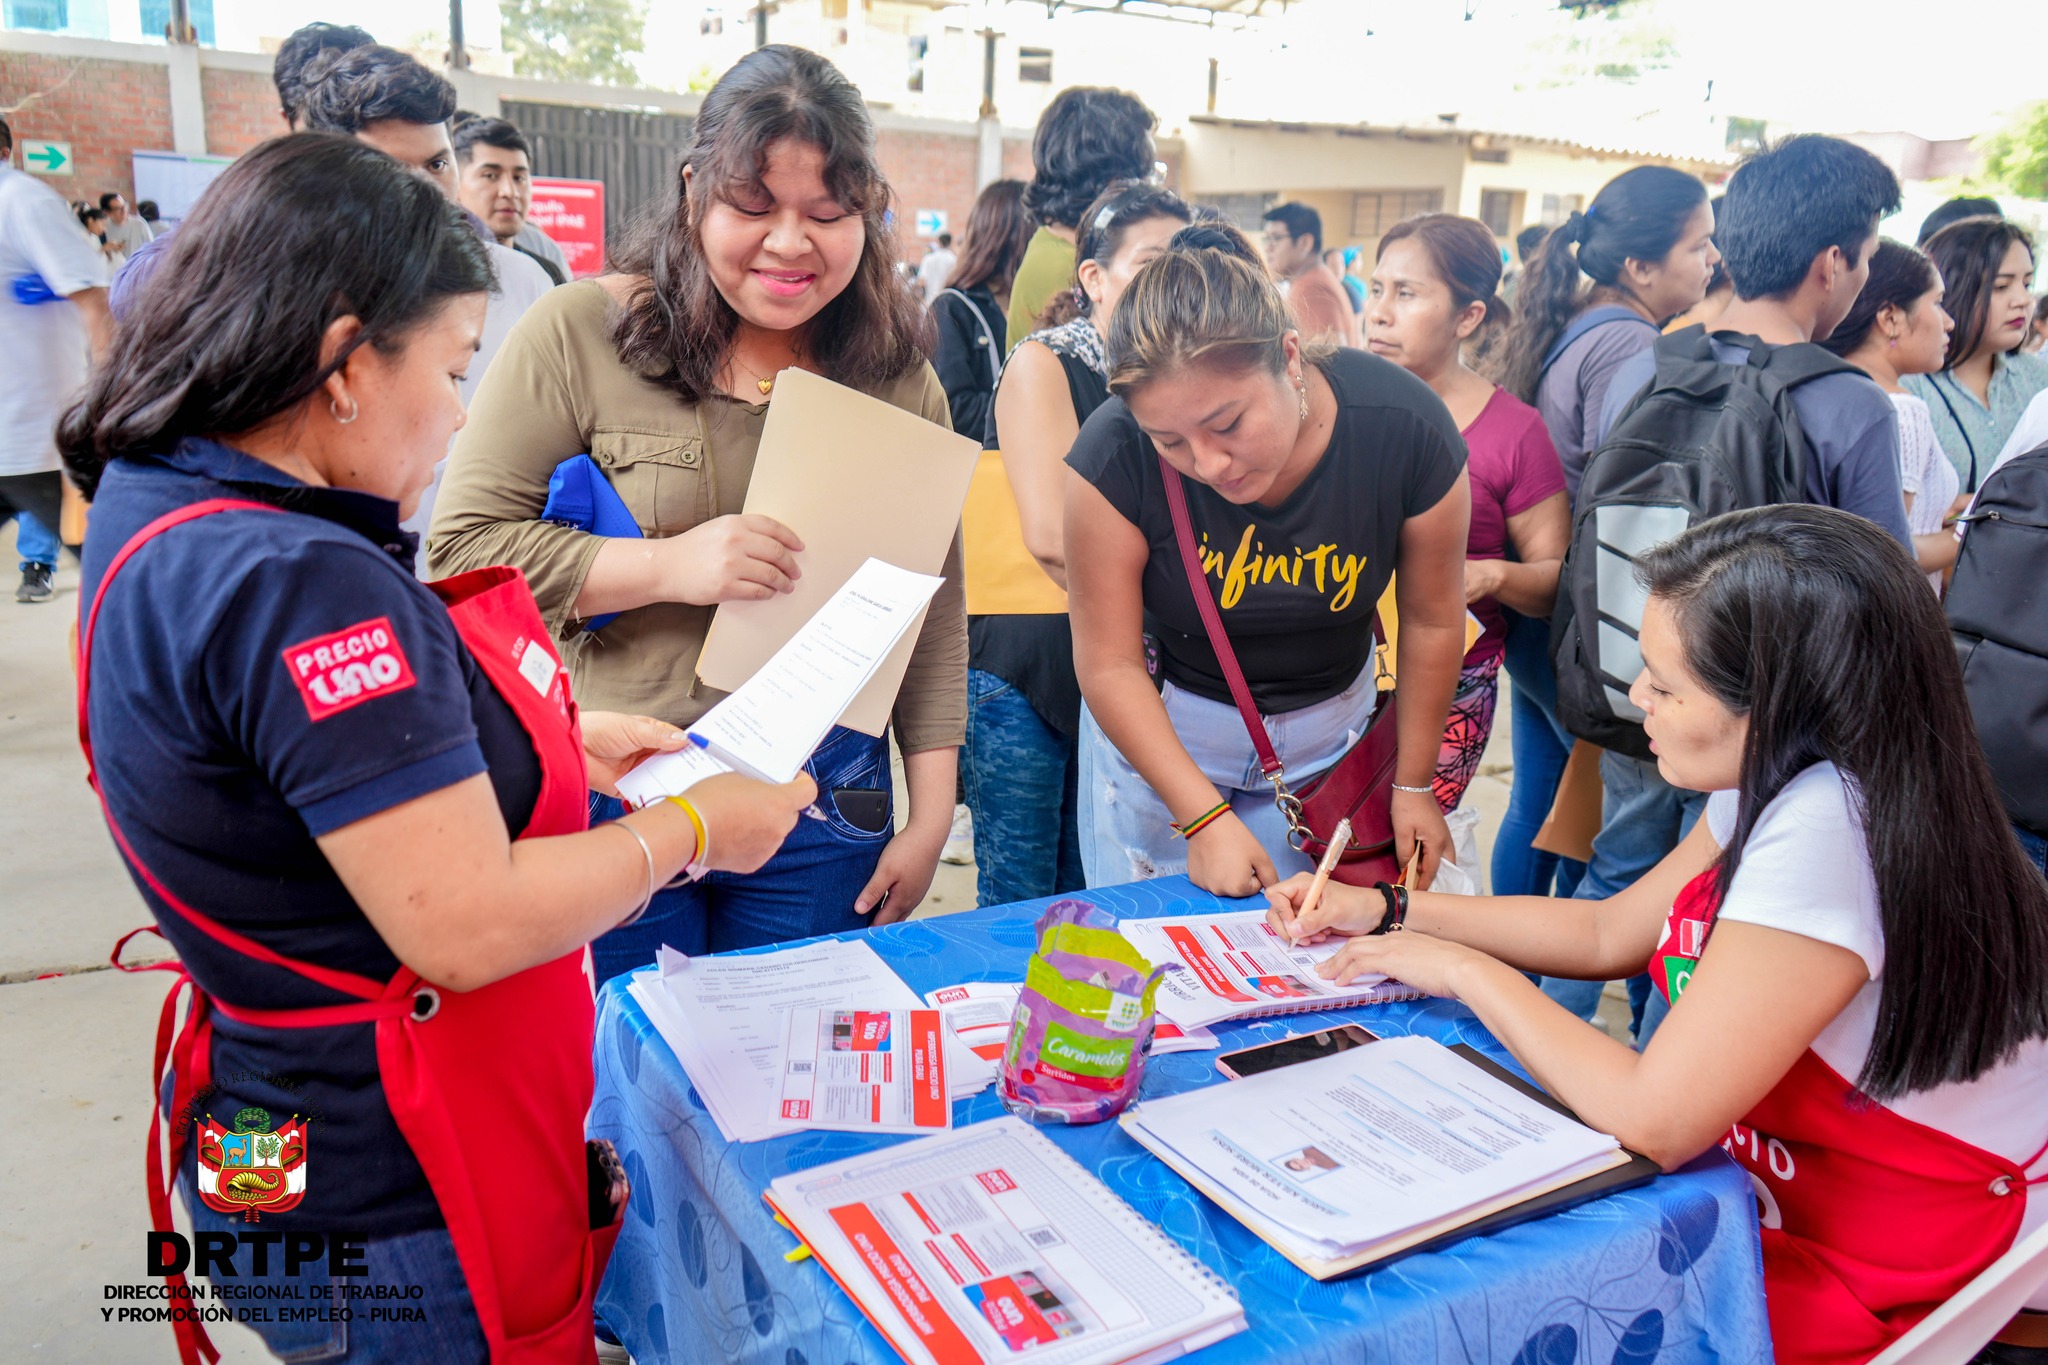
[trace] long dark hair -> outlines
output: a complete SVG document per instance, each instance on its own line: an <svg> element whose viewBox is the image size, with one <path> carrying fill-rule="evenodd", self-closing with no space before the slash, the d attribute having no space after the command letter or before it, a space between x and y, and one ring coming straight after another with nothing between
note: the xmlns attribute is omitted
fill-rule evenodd
<svg viewBox="0 0 2048 1365"><path fill-rule="evenodd" d="M740 320L711 279L701 247L700 222L712 203L750 188L758 192L770 145L787 138L812 146L823 154L825 185L846 209L862 216L865 243L853 280L810 321L807 355L828 378L857 389L869 389L898 377L924 359L925 310L898 283L893 271L898 249L887 218L892 192L877 162L873 130L861 93L826 59L805 49L779 44L758 48L737 61L704 97L694 125L692 146L684 153L667 194L629 230L613 254L613 269L648 278L613 321L611 337L624 364L692 404L716 393Z"/></svg>
<svg viewBox="0 0 2048 1365"><path fill-rule="evenodd" d="M1105 188L1084 214L1077 233L1073 287L1051 298L1041 313L1038 326L1047 329L1088 314L1092 305L1080 283L1079 267L1090 260L1104 265L1116 256L1132 226L1156 217L1174 218L1185 224L1192 222L1192 211L1182 198L1170 189L1137 181L1117 181Z"/></svg>
<svg viewBox="0 0 2048 1365"><path fill-rule="evenodd" d="M1925 250L1941 273L1946 289L1944 305L1956 323L1948 342L1943 369L1951 370L1982 347L1988 325L1993 284L2012 243L2024 245L2032 257L2033 247L2026 230L2001 218L1974 217L1955 222L1935 233L1927 242Z"/></svg>
<svg viewBox="0 0 2048 1365"><path fill-rule="evenodd" d="M1868 279L1848 313L1829 336L1817 343L1834 354L1846 357L1859 348L1869 336L1882 310L1889 306L1906 313L1916 301L1935 287L1938 279L1933 263L1921 251L1890 239L1881 239L1871 256Z"/></svg>
<svg viewBox="0 0 2048 1365"><path fill-rule="evenodd" d="M248 432L300 406L363 343L393 352L450 298L492 288L490 257L461 209L427 181L368 145L333 133L301 133L269 141L240 158L203 194L117 332L110 354L57 427L57 443L73 479L90 498L107 463L162 452L183 437ZM349 349L323 364L320 351L329 325L351 315L363 328Z"/></svg>
<svg viewBox="0 0 2048 1365"><path fill-rule="evenodd" d="M1892 537L1866 519L1819 505L1776 505L1719 516L1644 554L1637 564L1640 581L1674 609L1688 669L1727 708L1748 718L1736 826L1719 863L1719 886L1729 887L1761 813L1795 776L1817 762L1832 761L1848 780L1864 834L1879 900L1885 960L1873 1039L1857 1086L1879 1101L1946 1083L1974 1080L2009 1058L2025 1040L2048 1035L2048 888L2013 836L1975 730L1946 622L1917 565Z"/></svg>
<svg viewBox="0 0 2048 1365"><path fill-rule="evenodd" d="M1013 179L997 180L980 191L966 225L960 259L949 285L963 290L979 286L999 294L1010 288L1033 230L1032 220L1023 207L1024 182Z"/></svg>
<svg viewBox="0 0 2048 1365"><path fill-rule="evenodd" d="M1642 166L1625 172L1606 183L1583 214L1576 212L1545 237L1527 266L1517 294L1517 319L1507 338L1501 382L1518 398L1533 403L1543 361L1569 321L1589 304L1594 288L1620 289L1626 260L1660 262L1673 250L1698 207L1707 200L1707 189L1698 178L1667 166ZM1582 276L1593 284L1582 289Z"/></svg>

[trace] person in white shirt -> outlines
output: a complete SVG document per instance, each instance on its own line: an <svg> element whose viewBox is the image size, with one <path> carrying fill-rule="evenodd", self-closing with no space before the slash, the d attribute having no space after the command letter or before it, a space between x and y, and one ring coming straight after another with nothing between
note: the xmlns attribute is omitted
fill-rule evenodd
<svg viewBox="0 0 2048 1365"><path fill-rule="evenodd" d="M928 251L916 274L927 306L931 305L945 289L957 265L957 255L952 249L952 234L941 231L934 246Z"/></svg>
<svg viewBox="0 0 2048 1365"><path fill-rule="evenodd" d="M2048 444L2048 390L2035 396L2023 413L2012 434L1996 458L1993 469L2020 455Z"/></svg>
<svg viewBox="0 0 2048 1365"><path fill-rule="evenodd" d="M458 103L453 85L409 56L379 44L323 53L308 63L302 74L301 124L308 130L346 133L378 149L436 183L451 200L461 201L455 153L447 125ZM497 285L489 295L477 357L459 388L465 406L514 324L554 283L536 261L497 240L490 229L472 213L479 233L487 241ZM423 536L428 527L445 460L403 527Z"/></svg>
<svg viewBox="0 0 2048 1365"><path fill-rule="evenodd" d="M107 267L95 243L81 231L68 203L46 184L11 167L12 132L0 119L0 358L0 510L0 526L14 519L22 579L15 598L22 602L43 602L53 595L51 580L58 558L63 479L53 435L56 419L87 379L89 353L103 352L112 331L107 309Z"/></svg>
<svg viewBox="0 0 2048 1365"><path fill-rule="evenodd" d="M1639 556L1644 670L1630 689L1666 781L1712 794L1694 831L1643 879L1605 901L1470 897L1331 886L1304 914L1307 877L1272 890L1275 929L1307 939L1331 930L1355 936L1321 970L1342 982L1371 971L1467 1004L1546 1087L1590 1125L1672 1169L1718 1143L1750 1173L1762 1207L1764 1275L1776 1358L1790 1363L1868 1361L2048 1218L2048 887L2013 835L1976 734L1946 621L1902 545L1868 519L1818 505L1777 505L1719 516ZM1640 1055L1566 1012L1521 973L1609 980L1647 962L1670 1011ZM2048 1285L2030 1304L2048 1310Z"/></svg>
<svg viewBox="0 0 2048 1365"><path fill-rule="evenodd" d="M154 234L150 225L134 212L119 193L110 191L99 196L99 204L105 216L103 226L111 267L117 271L134 252L151 240Z"/></svg>

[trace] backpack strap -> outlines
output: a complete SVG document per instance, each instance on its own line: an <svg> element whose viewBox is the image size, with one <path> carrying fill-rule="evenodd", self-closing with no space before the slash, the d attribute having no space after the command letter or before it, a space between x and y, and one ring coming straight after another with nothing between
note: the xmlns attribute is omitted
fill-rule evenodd
<svg viewBox="0 0 2048 1365"><path fill-rule="evenodd" d="M940 297L950 295L958 299L971 310L981 325L984 341L987 347L992 383L999 383L1003 361L996 338L996 329L991 325L987 316L975 302L959 289L949 287L941 290Z"/></svg>
<svg viewBox="0 0 2048 1365"><path fill-rule="evenodd" d="M1539 368L1537 382L1541 383L1543 377L1569 347L1586 334L1608 324L1632 319L1649 325L1648 320L1631 308L1621 305L1604 305L1582 312L1570 321L1550 348Z"/></svg>

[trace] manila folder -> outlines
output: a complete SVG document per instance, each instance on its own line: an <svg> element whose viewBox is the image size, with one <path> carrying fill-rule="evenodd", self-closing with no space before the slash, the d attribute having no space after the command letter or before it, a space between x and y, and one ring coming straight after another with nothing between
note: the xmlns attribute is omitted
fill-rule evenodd
<svg viewBox="0 0 2048 1365"><path fill-rule="evenodd" d="M733 692L755 674L871 556L916 572L939 576L955 535L979 453L978 444L910 412L794 367L778 374L744 508L789 525L806 547L796 558L802 574L793 591L764 601L728 601L717 608L698 662L698 675L711 687ZM886 726L922 626L922 612L838 722L877 737Z"/></svg>

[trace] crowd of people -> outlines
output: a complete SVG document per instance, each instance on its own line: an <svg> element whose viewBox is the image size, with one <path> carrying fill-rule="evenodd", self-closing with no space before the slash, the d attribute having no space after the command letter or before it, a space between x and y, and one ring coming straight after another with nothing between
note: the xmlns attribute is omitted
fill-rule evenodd
<svg viewBox="0 0 2048 1365"><path fill-rule="evenodd" d="M918 908L964 803L983 905L1181 874L1218 896L1264 898L1288 935L1349 937L1331 973L1379 972L1465 1004L1560 1099L1670 1169L1721 1143L1752 1172L1765 1205L1765 1281L1781 1360L1867 1360L2048 1216L2048 1061L2048 833L2012 808L1984 754L2035 737L1983 730L1941 604L1974 503L1997 467L2048 444L2048 376L2030 238L1987 201L1945 210L1916 247L1878 237L1901 192L1890 169L1849 142L1800 135L1753 154L1719 190L1659 165L1623 172L1563 222L1519 238L1517 271L1477 219L1429 212L1342 249L1305 204L1267 209L1258 237L1161 182L1149 109L1114 89L1063 91L1035 130L1030 181L997 180L907 280L866 103L826 59L785 45L751 52L707 92L671 185L582 282L526 219L534 152L512 123L462 116L447 80L357 29L315 24L277 54L283 134L237 160L176 228L152 236L116 194L95 245L47 189L0 169L0 274L39 277L47 302L0 301L56 406L0 389L0 458L56 454L92 507L81 600L81 722L106 819L194 994L184 1027L162 1045L174 1164L151 1188L159 1227L176 1186L202 1231L231 1225L198 1197L181 1112L209 1081L214 1109L304 1107L277 1079L306 1075L338 1143L306 1204L276 1221L366 1234L370 1280L425 1285L432 1352L409 1323L361 1325L347 1359L480 1358L513 1344L588 1359L594 1292L626 1181L601 1143L584 1148L593 1017L584 950L600 983L653 961L895 922ZM835 728L788 785L723 775L634 811L615 785L716 701L695 670L716 606L790 592L805 563L796 530L742 509L778 373L808 370L981 442L977 484L883 736ZM1483 898L1435 893L1506 675L1514 782ZM1414 867L1413 883L1306 895L1318 845L1302 796L1371 752L1351 858ZM552 514L552 484L573 457L593 461L641 534L601 536ZM0 505L48 585L28 518L55 518L60 474L0 464ZM1536 832L1571 800L1599 807L1586 861L1539 849ZM1614 980L1628 981L1633 1046L1589 1025ZM1731 1141L1747 1124L1798 1151L1798 1173ZM2026 1317L1986 1361L2048 1360ZM266 1345L295 1359L326 1326L270 1323ZM481 1153L453 1140L456 1113L497 1138Z"/></svg>

